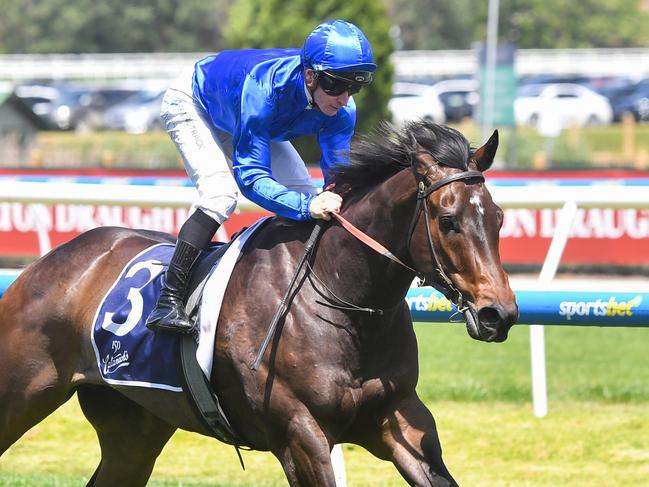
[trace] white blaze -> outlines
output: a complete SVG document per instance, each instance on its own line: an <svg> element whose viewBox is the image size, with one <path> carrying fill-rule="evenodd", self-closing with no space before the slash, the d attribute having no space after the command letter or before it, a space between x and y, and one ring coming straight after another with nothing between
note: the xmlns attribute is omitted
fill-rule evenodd
<svg viewBox="0 0 649 487"><path fill-rule="evenodd" d="M469 202L475 206L478 212L482 215L484 215L484 209L482 205L481 199L479 195L474 194L470 199Z"/></svg>

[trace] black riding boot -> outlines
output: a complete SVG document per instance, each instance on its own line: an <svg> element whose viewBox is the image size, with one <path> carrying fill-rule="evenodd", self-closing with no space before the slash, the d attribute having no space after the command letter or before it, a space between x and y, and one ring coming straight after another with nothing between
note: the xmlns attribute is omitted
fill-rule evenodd
<svg viewBox="0 0 649 487"><path fill-rule="evenodd" d="M183 333L191 333L194 328L188 317L185 308L184 301L190 277L192 268L204 248L208 245L219 226L217 222L198 208L183 225L179 233L176 248L164 277L164 283L155 308L149 316L146 322L147 328L154 331L167 331Z"/></svg>
<svg viewBox="0 0 649 487"><path fill-rule="evenodd" d="M184 299L192 267L198 258L202 250L186 242L178 240L172 259L165 273L163 286L155 308L149 316L146 323L147 328L154 331L169 331L183 333L191 333L193 326L185 312Z"/></svg>

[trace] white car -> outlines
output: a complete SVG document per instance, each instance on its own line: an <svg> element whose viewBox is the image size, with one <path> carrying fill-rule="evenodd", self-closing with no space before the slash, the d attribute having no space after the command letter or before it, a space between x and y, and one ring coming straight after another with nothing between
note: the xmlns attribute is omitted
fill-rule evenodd
<svg viewBox="0 0 649 487"><path fill-rule="evenodd" d="M607 98L582 85L567 83L555 83L551 84L534 84L524 85L519 88L514 105L516 123L520 125L528 125L540 127L549 123L556 124L560 129L572 126L605 125L612 123L613 115L611 106Z"/></svg>
<svg viewBox="0 0 649 487"><path fill-rule="evenodd" d="M433 86L415 83L408 83L398 82L393 85L393 95L387 104L392 116L392 120L395 125L402 125L408 121L422 119L436 123L444 123L446 120L444 107L436 91Z"/></svg>

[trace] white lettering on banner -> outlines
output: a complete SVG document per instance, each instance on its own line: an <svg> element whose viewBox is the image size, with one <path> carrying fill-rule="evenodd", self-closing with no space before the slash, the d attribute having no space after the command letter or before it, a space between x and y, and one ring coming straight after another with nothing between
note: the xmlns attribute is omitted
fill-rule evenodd
<svg viewBox="0 0 649 487"><path fill-rule="evenodd" d="M103 205L72 205L60 204L51 206L35 204L32 211L27 204L2 202L0 206L0 232L11 232L15 231L23 233L34 232L36 227L32 212L36 213L40 221L48 231L81 233L100 226L120 226L130 228L143 228L170 233L178 233L189 213L189 209L183 208L154 208L126 207Z"/></svg>
<svg viewBox="0 0 649 487"><path fill-rule="evenodd" d="M28 209L27 205L12 205L12 218L13 224L16 230L20 232L29 232L34 231L35 227L34 223L33 218Z"/></svg>
<svg viewBox="0 0 649 487"><path fill-rule="evenodd" d="M41 225L48 231L52 229L53 219L51 210L48 206L40 204L26 205L19 203L10 203L6 202L0 204L0 231L6 231L33 232L36 228L34 217L36 214Z"/></svg>
<svg viewBox="0 0 649 487"><path fill-rule="evenodd" d="M632 209L622 210L622 215L627 235L633 239L643 239L649 237L649 209L645 209L638 211Z"/></svg>
<svg viewBox="0 0 649 487"><path fill-rule="evenodd" d="M70 211L71 206L67 205L55 205L54 209L55 219L55 227L54 227L57 232L70 232L74 230L75 226L75 222L72 211Z"/></svg>
<svg viewBox="0 0 649 487"><path fill-rule="evenodd" d="M10 203L4 202L0 204L0 231L6 232L11 231L11 220L9 215L9 211Z"/></svg>
<svg viewBox="0 0 649 487"><path fill-rule="evenodd" d="M122 208L115 206L111 206L101 205L96 208L96 214L97 222L98 226L125 226L123 215Z"/></svg>
<svg viewBox="0 0 649 487"><path fill-rule="evenodd" d="M649 238L649 210L645 209L640 210L630 209L621 210L592 208L592 209L578 209L570 234L571 238L584 239L604 239L615 240L624 237L635 239ZM554 234L561 209L545 209L540 210L526 209L506 209L504 221L500 233L500 238L552 238Z"/></svg>
<svg viewBox="0 0 649 487"><path fill-rule="evenodd" d="M175 211L175 221L176 227L174 233L178 234L182 226L189 216L190 210L187 208L177 208Z"/></svg>
<svg viewBox="0 0 649 487"><path fill-rule="evenodd" d="M566 317L567 320L571 320L574 315L581 317L588 316L626 316L633 317L634 309L642 304L642 296L637 296L627 301L617 301L616 296L612 296L607 300L599 299L595 301L562 301L559 305L559 315Z"/></svg>
<svg viewBox="0 0 649 487"><path fill-rule="evenodd" d="M82 205L77 207L76 214L76 225L75 230L79 232L84 232L96 228L98 224L95 219L95 207L90 205Z"/></svg>
<svg viewBox="0 0 649 487"><path fill-rule="evenodd" d="M501 238L511 238L532 237L536 237L537 232L536 219L536 214L533 210L523 209L506 209L504 213L504 218L502 227L500 233Z"/></svg>
<svg viewBox="0 0 649 487"><path fill-rule="evenodd" d="M549 209L539 210L541 224L540 225L540 231L539 236L542 238L552 238L554 234L556 223L556 211ZM533 212L535 210L528 210Z"/></svg>
<svg viewBox="0 0 649 487"><path fill-rule="evenodd" d="M592 229L592 236L595 238L601 238L618 239L622 237L624 233L623 223L620 218L616 224L615 212L611 209L593 209L585 214L588 228Z"/></svg>
<svg viewBox="0 0 649 487"><path fill-rule="evenodd" d="M27 204L0 202L0 232L34 232L36 228L32 212L35 212L46 229L61 233L79 233L101 226L119 226L131 228L146 228L158 231L177 234L189 213L188 208L159 208L125 207L106 205L34 205L31 211ZM613 240L627 238L638 240L649 238L649 209L593 209L578 209L571 232L571 238ZM503 224L500 233L501 238L553 238L560 209L515 209L507 208L505 212Z"/></svg>

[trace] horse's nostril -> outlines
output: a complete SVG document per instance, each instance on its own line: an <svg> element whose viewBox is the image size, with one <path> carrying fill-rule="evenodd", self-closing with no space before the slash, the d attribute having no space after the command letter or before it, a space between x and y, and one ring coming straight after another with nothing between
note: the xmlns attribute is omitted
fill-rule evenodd
<svg viewBox="0 0 649 487"><path fill-rule="evenodd" d="M479 322L483 325L491 328L495 328L502 320L501 316L499 312L496 308L492 307L482 307L478 312L478 316Z"/></svg>

